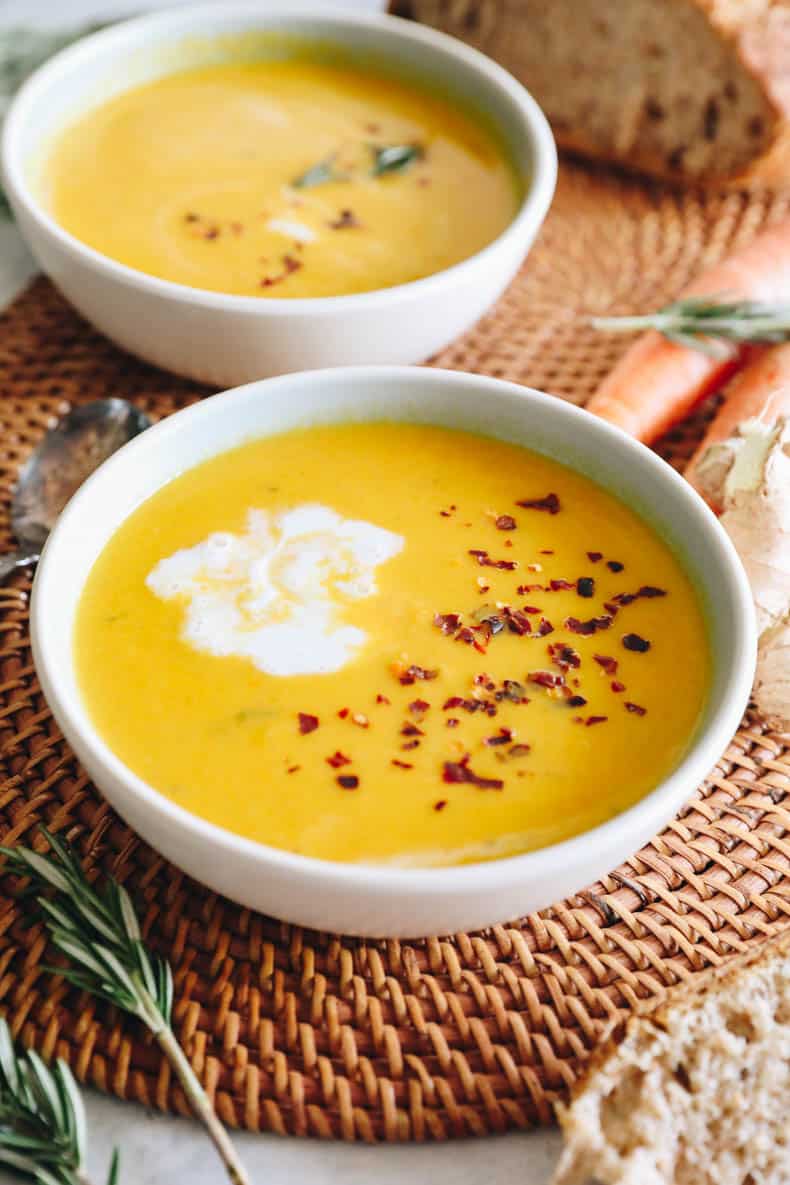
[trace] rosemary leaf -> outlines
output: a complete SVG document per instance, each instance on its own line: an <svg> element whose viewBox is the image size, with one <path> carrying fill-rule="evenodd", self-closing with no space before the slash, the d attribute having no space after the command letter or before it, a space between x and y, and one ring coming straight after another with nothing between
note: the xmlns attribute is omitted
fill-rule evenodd
<svg viewBox="0 0 790 1185"><path fill-rule="evenodd" d="M727 352L722 343L729 341L739 344L756 343L772 344L790 340L790 306L774 305L758 301L714 300L692 297L674 302L653 313L635 316L593 317L590 323L596 329L607 332L629 332L655 329L672 342L720 357Z"/></svg>
<svg viewBox="0 0 790 1185"><path fill-rule="evenodd" d="M403 172L415 162L423 157L425 150L418 144L406 144L378 147L373 147L374 161L370 174L375 177L394 172Z"/></svg>
<svg viewBox="0 0 790 1185"><path fill-rule="evenodd" d="M334 163L335 159L333 155L313 165L297 178L291 182L292 187L301 189L315 187L327 183L348 180L347 175L336 171Z"/></svg>
<svg viewBox="0 0 790 1185"><path fill-rule="evenodd" d="M113 879L98 890L88 881L75 854L61 840L41 828L52 852L46 856L24 847L0 848L7 870L29 879L39 895L37 899L55 948L69 960L70 966L50 969L78 987L139 1018L156 1039L175 1072L195 1115L201 1120L212 1139L233 1185L249 1185L249 1179L229 1138L172 1029L173 977L168 961L149 952L142 939L138 918L127 891ZM14 1078L13 1048L4 1043L0 1029L0 1074L6 1083L16 1083L16 1095L29 1098L50 1122L66 1135L76 1156L84 1146L84 1119L78 1094L66 1067L50 1072L35 1054L30 1053L23 1078ZM4 1150L2 1096L0 1091L0 1159L24 1155L35 1160L35 1179L42 1185L80 1185L76 1178L56 1175L49 1162L41 1162L39 1145L27 1146L24 1152L11 1141ZM117 1185L117 1158L113 1159L107 1185Z"/></svg>

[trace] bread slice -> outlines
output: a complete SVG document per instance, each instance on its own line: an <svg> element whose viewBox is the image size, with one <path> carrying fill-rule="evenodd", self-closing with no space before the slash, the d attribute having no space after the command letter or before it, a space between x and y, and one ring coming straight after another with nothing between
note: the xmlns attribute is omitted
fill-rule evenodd
<svg viewBox="0 0 790 1185"><path fill-rule="evenodd" d="M524 83L545 110L559 144L582 154L671 179L712 184L747 181L774 184L790 180L790 0L391 0L392 10L459 36L502 63Z"/></svg>
<svg viewBox="0 0 790 1185"><path fill-rule="evenodd" d="M629 1019L623 1040L607 1045L594 1057L570 1104L557 1109L566 1144L552 1185L579 1185L593 1178L607 1185L786 1185L790 1180L790 929L745 958L738 959L723 972L713 971L700 976L693 988L672 989L658 1010Z"/></svg>

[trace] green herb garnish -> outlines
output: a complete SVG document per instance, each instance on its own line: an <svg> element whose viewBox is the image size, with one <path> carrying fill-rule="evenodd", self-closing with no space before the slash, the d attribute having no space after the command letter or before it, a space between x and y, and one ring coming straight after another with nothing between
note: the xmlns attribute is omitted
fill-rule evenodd
<svg viewBox="0 0 790 1185"><path fill-rule="evenodd" d="M636 316L598 317L592 318L590 323L595 329L611 332L626 332L656 329L670 341L717 356L723 353L722 341L741 343L777 343L790 340L790 307L774 305L756 301L718 301L692 297L674 302L654 313Z"/></svg>
<svg viewBox="0 0 790 1185"><path fill-rule="evenodd" d="M68 959L71 965L56 972L79 988L105 1000L142 1021L162 1049L178 1079L195 1116L203 1123L219 1154L232 1185L249 1185L249 1178L204 1089L177 1040L171 1024L173 985L171 968L166 960L149 952L143 942L138 920L128 892L112 878L97 892L87 880L75 854L65 843L42 827L41 832L50 846L51 854L42 854L25 847L0 847L7 870L29 879L36 891L48 894L36 897L55 948ZM72 1185L72 1178L43 1175L40 1170L36 1179L42 1185Z"/></svg>
<svg viewBox="0 0 790 1185"><path fill-rule="evenodd" d="M291 183L294 188L310 188L327 183L348 180L347 174L337 172L334 165L335 157L331 156L314 165Z"/></svg>
<svg viewBox="0 0 790 1185"><path fill-rule="evenodd" d="M0 1162L15 1171L31 1178L39 1185L89 1185L84 1172L86 1129L84 1106L77 1085L67 1065L59 1059L49 1068L34 1051L17 1053L6 1020L0 1018ZM111 1161L106 1185L117 1185L119 1162L116 1148Z"/></svg>
<svg viewBox="0 0 790 1185"><path fill-rule="evenodd" d="M403 172L415 162L424 156L424 150L420 144L406 144L377 147L373 147L374 159L371 175L375 177L394 172Z"/></svg>

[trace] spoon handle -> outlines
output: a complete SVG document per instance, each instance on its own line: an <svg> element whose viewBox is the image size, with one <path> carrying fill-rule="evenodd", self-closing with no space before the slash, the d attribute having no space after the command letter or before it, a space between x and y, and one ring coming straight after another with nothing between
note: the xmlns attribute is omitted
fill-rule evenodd
<svg viewBox="0 0 790 1185"><path fill-rule="evenodd" d="M11 573L18 568L27 566L38 561L39 557L39 552L20 551L16 551L4 555L0 555L0 584L4 582Z"/></svg>

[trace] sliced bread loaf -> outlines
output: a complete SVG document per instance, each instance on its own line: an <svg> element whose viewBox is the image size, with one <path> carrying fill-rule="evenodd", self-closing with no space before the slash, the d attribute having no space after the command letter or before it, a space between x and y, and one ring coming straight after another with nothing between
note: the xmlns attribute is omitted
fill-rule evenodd
<svg viewBox="0 0 790 1185"><path fill-rule="evenodd" d="M776 184L790 179L790 0L391 0L392 10L459 36L495 58L521 79L545 110L560 144L580 153L667 178L712 183L749 181Z"/></svg>
<svg viewBox="0 0 790 1185"><path fill-rule="evenodd" d="M608 1185L787 1185L790 1180L790 932L731 964L724 973L711 972L699 977L696 986L673 989L658 1010L630 1019L623 1040L603 1047L593 1059L570 1104L557 1108L566 1143L553 1185L582 1185L591 1178Z"/></svg>

